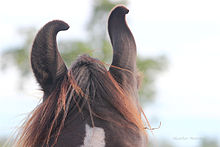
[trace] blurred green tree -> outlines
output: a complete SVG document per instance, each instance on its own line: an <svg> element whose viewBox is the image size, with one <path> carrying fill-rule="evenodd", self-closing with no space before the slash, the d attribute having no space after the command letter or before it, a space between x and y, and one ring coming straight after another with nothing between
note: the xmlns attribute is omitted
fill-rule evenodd
<svg viewBox="0 0 220 147"><path fill-rule="evenodd" d="M165 139L158 139L160 140L156 140L154 143L150 142L149 141L148 147L156 147L154 146L163 147L174 147L174 145L172 144L173 143Z"/></svg>
<svg viewBox="0 0 220 147"><path fill-rule="evenodd" d="M127 4L128 2L127 0L123 0L117 2L109 0L93 0L92 13L91 17L88 22L87 26L88 34L87 34L89 39L86 41L77 40L73 41L68 40L62 41L59 44L61 55L68 66L69 66L74 59L81 54L88 54L93 57L98 58L105 63L110 64L112 59L112 52L111 45L108 38L107 33L105 26L108 14L111 9L117 4ZM25 78L29 74L31 70L29 60L29 54L32 42L33 42L34 36L36 34L36 30L32 28L28 29L24 29L27 31L22 32L25 42L20 46L19 46L5 50L1 56L2 61L0 62L1 66L1 69L5 69L11 63L17 67L20 72L21 77ZM143 76L142 88L141 88L140 93L141 103L153 100L155 92L153 85L155 78L156 74L162 70L166 67L166 58L162 56L154 58L149 58L137 57L137 65ZM90 50L95 48L100 50Z"/></svg>
<svg viewBox="0 0 220 147"><path fill-rule="evenodd" d="M12 147L12 144L8 141L10 141L8 138L4 137L1 136L0 139L0 147Z"/></svg>
<svg viewBox="0 0 220 147"><path fill-rule="evenodd" d="M206 137L208 138L203 138L201 142L200 147L219 147L217 140L213 139Z"/></svg>

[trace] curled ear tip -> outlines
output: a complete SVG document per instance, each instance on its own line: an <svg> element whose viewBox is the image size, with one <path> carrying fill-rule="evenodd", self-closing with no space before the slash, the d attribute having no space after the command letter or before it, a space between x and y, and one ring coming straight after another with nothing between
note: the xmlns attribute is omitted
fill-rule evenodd
<svg viewBox="0 0 220 147"><path fill-rule="evenodd" d="M125 14L127 14L129 11L129 9L123 5L119 4L121 5L118 5L113 8L111 13Z"/></svg>
<svg viewBox="0 0 220 147"><path fill-rule="evenodd" d="M55 26L58 30L59 31L64 30L68 30L69 29L69 25L65 22L61 20L55 20L48 22L45 26L45 27L48 26Z"/></svg>

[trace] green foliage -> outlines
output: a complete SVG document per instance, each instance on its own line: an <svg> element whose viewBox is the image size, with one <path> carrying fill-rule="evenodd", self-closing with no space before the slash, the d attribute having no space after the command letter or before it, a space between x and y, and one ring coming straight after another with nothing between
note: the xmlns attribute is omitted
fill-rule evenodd
<svg viewBox="0 0 220 147"><path fill-rule="evenodd" d="M0 147L12 147L12 143L14 141L9 139L10 138L4 137L0 137Z"/></svg>
<svg viewBox="0 0 220 147"><path fill-rule="evenodd" d="M90 18L88 23L87 28L92 36L93 35L99 36L99 38L100 40L100 37L104 37L104 39L106 34L105 27L103 27L103 24L106 24L106 19L109 13L114 6L118 4L127 4L127 0L116 1L104 0L93 0L93 8L92 13L93 11L91 18Z"/></svg>
<svg viewBox="0 0 220 147"><path fill-rule="evenodd" d="M34 28L26 28L25 31L19 31L21 38L24 38L24 40L23 44L15 47L10 48L5 50L1 56L1 61L0 65L2 70L3 70L12 64L17 66L21 74L21 77L23 77L29 74L30 70L30 66L29 57L31 45L34 37L34 35L36 31Z"/></svg>
<svg viewBox="0 0 220 147"><path fill-rule="evenodd" d="M125 0L116 3L112 1L108 0L93 0L93 7L92 14L87 26L88 32L88 41L75 40L73 41L67 40L59 42L58 45L62 56L67 65L70 66L72 61L74 61L79 55L84 54L88 54L93 57L97 58L105 63L110 64L112 59L112 48L108 38L106 34L106 25L105 25L109 14L109 12L117 3L125 4L128 2ZM33 37L36 33L36 29L30 28L32 29L23 29L27 32L23 32L25 42L20 46L15 47L7 50L1 55L2 60L0 64L2 68L0 69L5 69L5 67L8 67L11 63L17 67L21 73L21 77L26 77L31 71L29 57L32 41L33 43ZM140 91L141 102L145 102L153 100L155 92L153 85L156 73L157 73L163 70L166 64L166 57L161 57L151 58L137 57L137 65L139 69L142 73L143 77L142 87Z"/></svg>
<svg viewBox="0 0 220 147"><path fill-rule="evenodd" d="M148 147L156 147L154 146L163 147L174 147L174 145L170 142L166 140L162 139L161 140L157 140L155 143L151 143L151 141L148 145Z"/></svg>
<svg viewBox="0 0 220 147"><path fill-rule="evenodd" d="M67 65L68 66L70 66L73 61L80 55L84 54L88 54L91 55L90 45L88 43L80 41L62 41L59 46L61 55L63 59Z"/></svg>
<svg viewBox="0 0 220 147"><path fill-rule="evenodd" d="M204 138L203 140L202 138L201 145L199 146L204 147L219 147L218 144L217 140L209 138Z"/></svg>
<svg viewBox="0 0 220 147"><path fill-rule="evenodd" d="M6 139L2 138L0 140L0 147L4 147L3 146L6 141Z"/></svg>
<svg viewBox="0 0 220 147"><path fill-rule="evenodd" d="M157 74L166 68L167 62L167 61L166 57L162 56L158 56L160 57L152 58L144 58L138 57L137 60L137 66L140 71L142 74L142 85L139 92L140 97L140 101L142 104L147 101L145 100L151 101L153 100L155 93L154 85L153 85Z"/></svg>

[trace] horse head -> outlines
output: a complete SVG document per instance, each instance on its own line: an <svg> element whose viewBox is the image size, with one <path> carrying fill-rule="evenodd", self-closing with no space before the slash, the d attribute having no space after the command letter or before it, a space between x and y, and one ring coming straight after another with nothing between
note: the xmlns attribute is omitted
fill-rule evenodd
<svg viewBox="0 0 220 147"><path fill-rule="evenodd" d="M24 140L22 146L29 146L47 145L52 146L61 144L65 139L71 143L68 135L68 125L70 130L79 125L75 130L79 128L85 129L86 124L93 127L99 127L105 130L109 135L116 134L116 136L124 135L121 139L123 144L114 137L110 137L104 145L108 145L135 146L142 146L140 142L146 134L142 135L144 131L144 127L141 118L141 109L138 100L138 85L139 81L136 66L136 46L134 38L126 22L125 16L130 11L125 7L120 5L115 7L111 12L108 21L108 30L113 50L113 59L108 71L102 62L86 55L79 56L68 69L59 52L57 46L56 36L59 31L67 30L70 26L63 21L59 20L52 21L46 24L37 34L32 47L31 58L32 69L36 79L43 91L43 101L33 113L31 117L24 127L20 140ZM82 140L74 142L74 137L72 137L72 144L78 145L82 144ZM80 124L84 124L82 128ZM114 127L118 129L110 129ZM82 119L79 119L79 114ZM86 133L81 133L82 135Z"/></svg>

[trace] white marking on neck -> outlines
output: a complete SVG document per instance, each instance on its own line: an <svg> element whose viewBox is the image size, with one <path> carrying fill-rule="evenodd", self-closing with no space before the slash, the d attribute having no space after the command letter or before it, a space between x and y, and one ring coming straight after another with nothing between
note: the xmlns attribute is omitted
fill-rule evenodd
<svg viewBox="0 0 220 147"><path fill-rule="evenodd" d="M95 127L90 127L90 126L86 124L85 128L86 128L85 130L86 134L84 140L84 145L80 146L83 147L105 147L105 133L103 128Z"/></svg>

